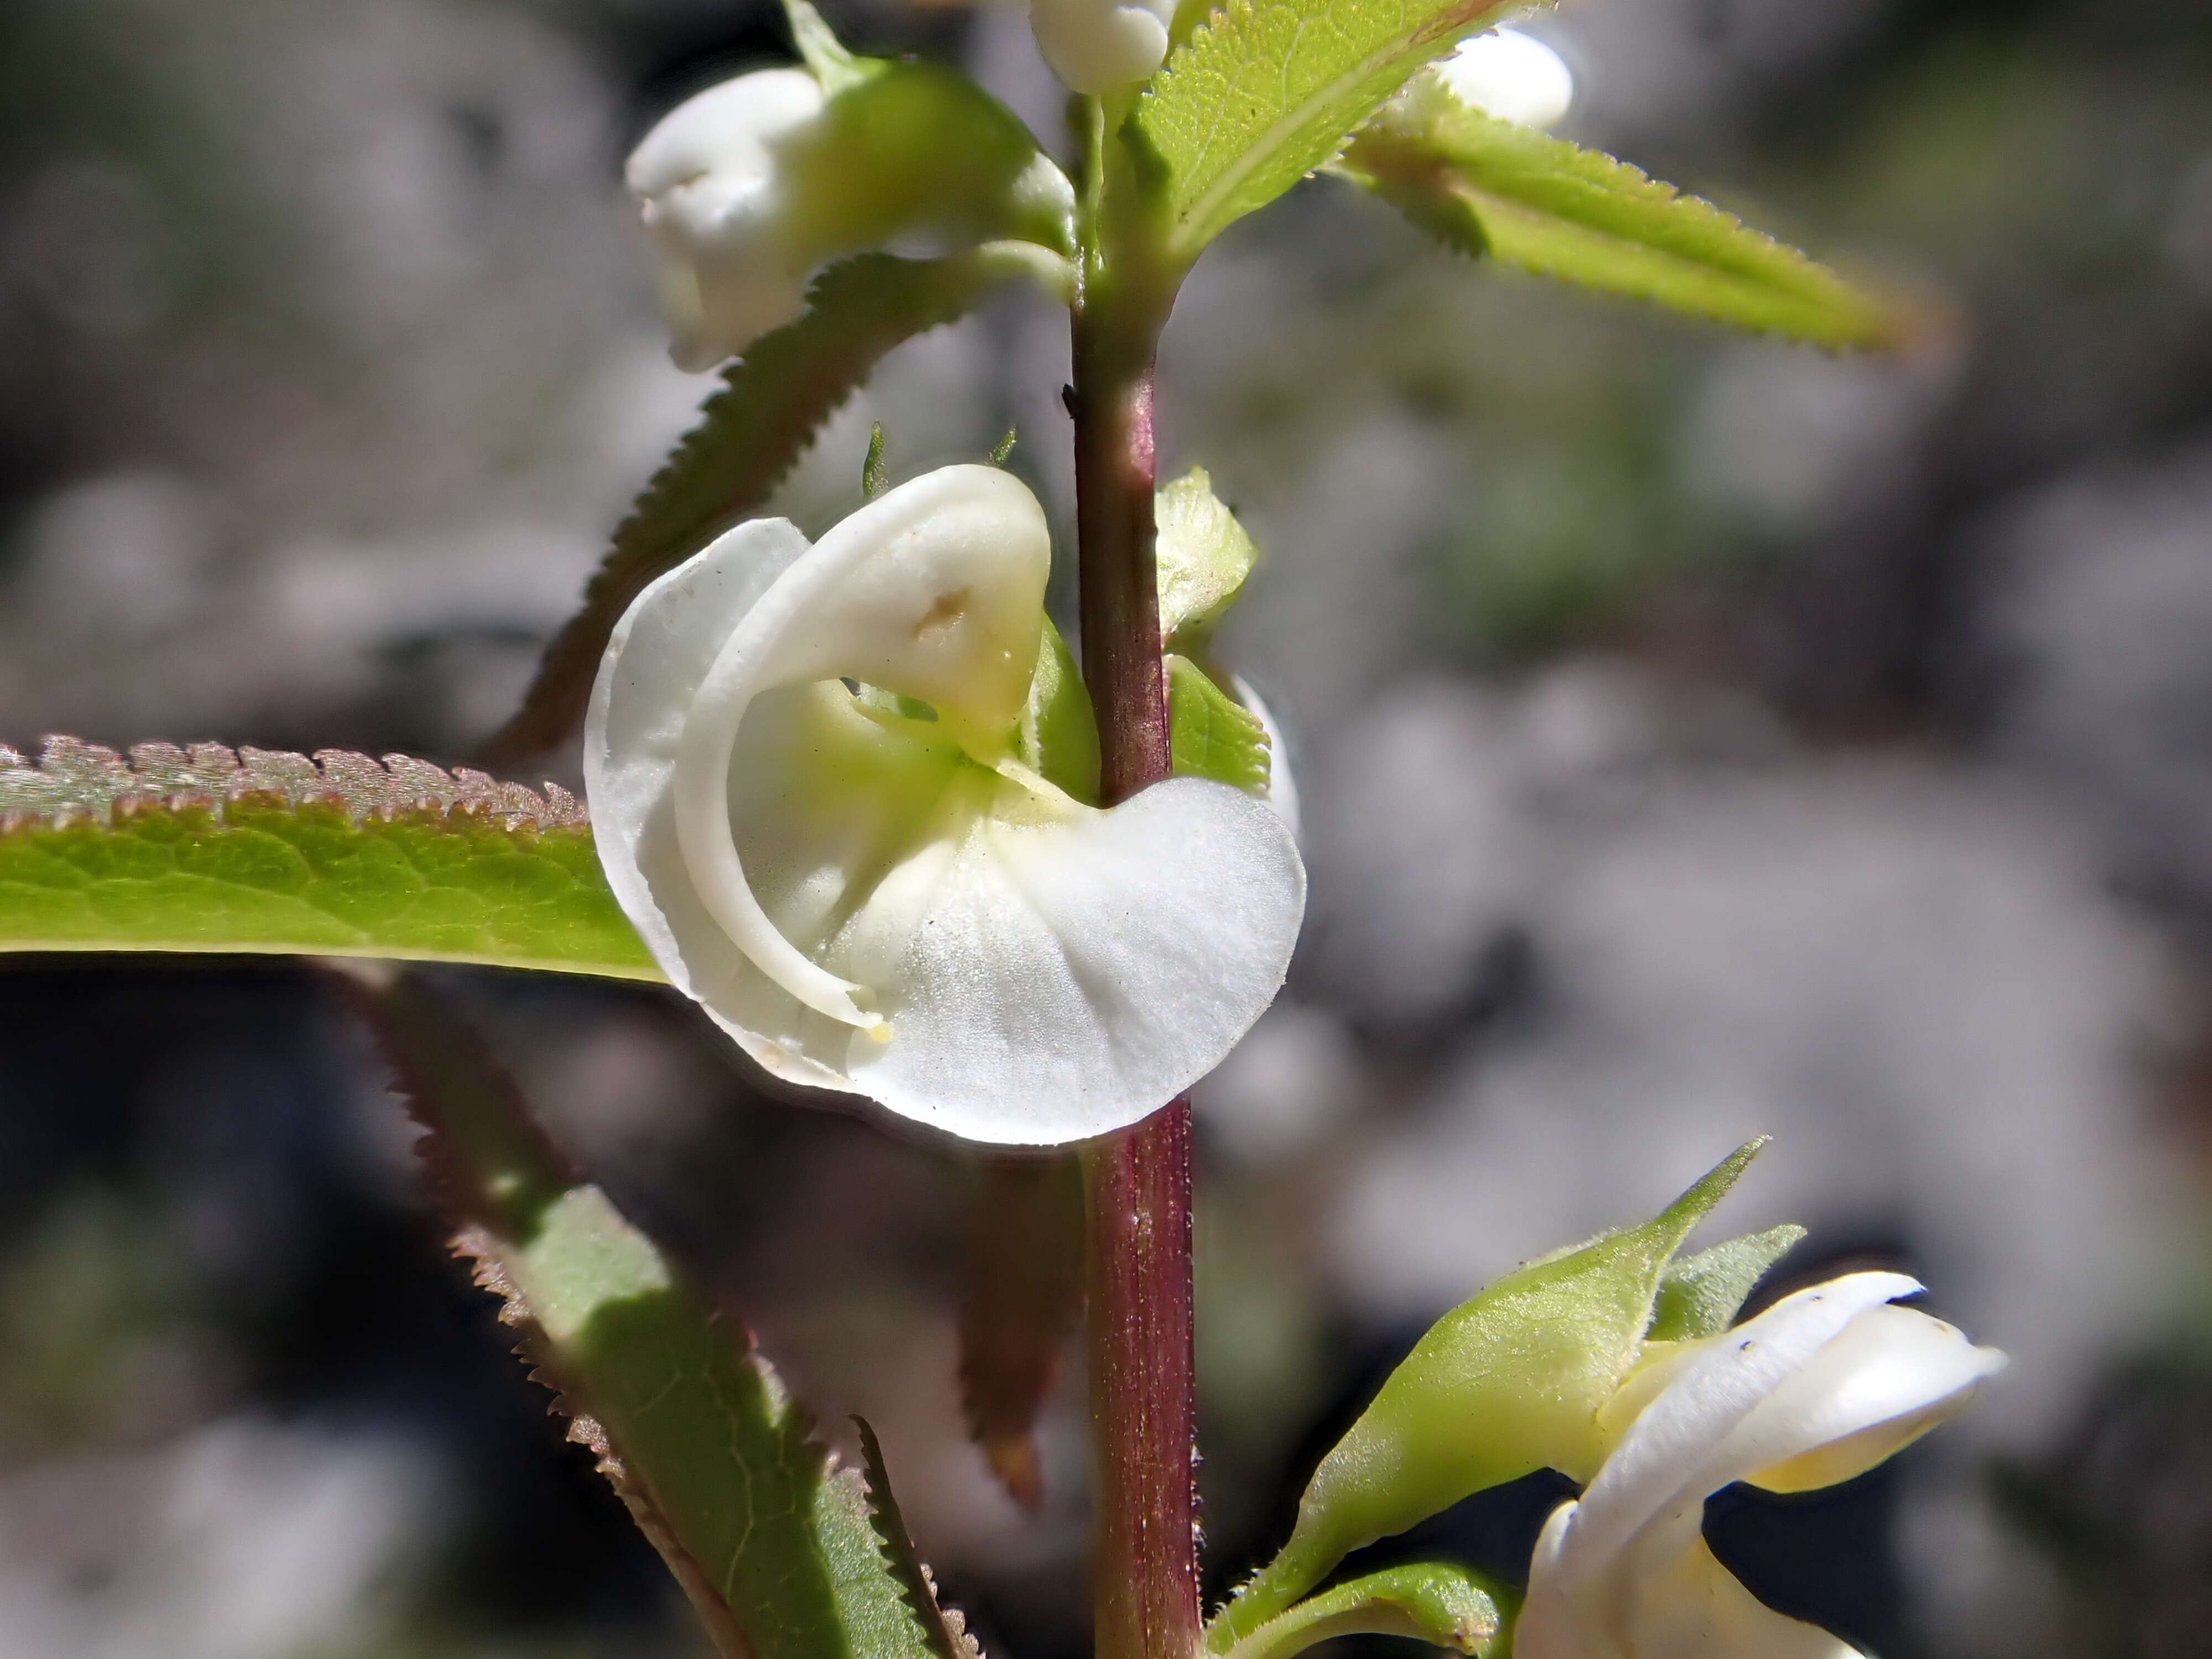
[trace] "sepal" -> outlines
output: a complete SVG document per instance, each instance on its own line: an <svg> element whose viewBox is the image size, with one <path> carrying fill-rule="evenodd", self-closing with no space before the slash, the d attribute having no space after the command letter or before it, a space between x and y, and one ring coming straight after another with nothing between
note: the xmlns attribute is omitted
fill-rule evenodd
<svg viewBox="0 0 2212 1659"><path fill-rule="evenodd" d="M1410 1527L1475 1492L1547 1467L1586 1480L1603 1461L1609 1438L1597 1415L1638 1361L1666 1267L1686 1237L1728 1191L1764 1142L1743 1146L1651 1220L1541 1260L1506 1276L1436 1322L1383 1384L1376 1399L1321 1464L1301 1501L1293 1535L1279 1556L1241 1590L1218 1623L1213 1650L1221 1652L1296 1601L1352 1550Z"/></svg>
<svg viewBox="0 0 2212 1659"><path fill-rule="evenodd" d="M1732 1239L1670 1264L1662 1276L1646 1340L1665 1342L1693 1340L1726 1329L1734 1321L1753 1287L1778 1260L1807 1235L1803 1226L1788 1224L1761 1232Z"/></svg>

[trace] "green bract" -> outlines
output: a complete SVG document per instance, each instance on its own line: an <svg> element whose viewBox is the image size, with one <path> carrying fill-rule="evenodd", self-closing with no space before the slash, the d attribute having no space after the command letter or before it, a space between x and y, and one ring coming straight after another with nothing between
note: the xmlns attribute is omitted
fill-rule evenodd
<svg viewBox="0 0 2212 1659"><path fill-rule="evenodd" d="M1739 1149L1650 1222L1607 1235L1510 1273L1438 1321L1387 1380L1373 1402L1321 1464L1301 1501L1293 1535L1279 1557L1241 1590L1209 1632L1212 1649L1221 1653L1293 1604L1352 1549L1405 1529L1474 1492L1547 1467L1584 1480L1596 1470L1619 1427L1599 1419L1641 1355L1667 1266L1682 1242L1725 1194L1761 1146L1756 1141Z"/></svg>

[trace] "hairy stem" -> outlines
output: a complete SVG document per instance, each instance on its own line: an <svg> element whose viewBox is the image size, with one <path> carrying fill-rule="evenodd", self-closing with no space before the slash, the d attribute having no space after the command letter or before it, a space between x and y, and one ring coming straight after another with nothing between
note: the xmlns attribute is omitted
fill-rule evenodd
<svg viewBox="0 0 2212 1659"><path fill-rule="evenodd" d="M1188 1098L1178 1098L1133 1129L1087 1148L1089 1351L1098 1520L1095 1549L1096 1659L1188 1659L1200 1643L1193 1458L1194 1424L1191 1254L1190 1120ZM1130 301L1127 291L1093 283L1075 311L1073 387L1079 553L1080 634L1085 678L1099 723L1103 801L1109 805L1169 775L1170 754L1154 567L1152 356L1164 307Z"/></svg>

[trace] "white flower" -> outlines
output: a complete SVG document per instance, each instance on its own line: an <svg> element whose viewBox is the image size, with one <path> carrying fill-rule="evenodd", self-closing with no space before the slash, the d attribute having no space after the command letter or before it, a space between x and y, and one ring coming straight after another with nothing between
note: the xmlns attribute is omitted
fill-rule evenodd
<svg viewBox="0 0 2212 1659"><path fill-rule="evenodd" d="M674 336L672 353L679 367L696 372L741 350L755 337L796 318L803 308L805 277L818 253L805 245L803 225L779 154L814 130L827 101L815 76L799 68L750 73L708 88L675 108L647 135L627 162L625 179L658 253L663 306Z"/></svg>
<svg viewBox="0 0 2212 1659"><path fill-rule="evenodd" d="M1547 130L1564 118L1571 106L1574 88L1571 70L1556 51L1534 37L1508 28L1497 28L1463 41L1450 56L1435 64L1435 72L1447 89L1466 105L1499 119Z"/></svg>
<svg viewBox="0 0 2212 1659"><path fill-rule="evenodd" d="M616 894L668 976L770 1072L793 1081L866 1094L896 1113L975 1140L1045 1145L1109 1133L1156 1110L1212 1067L1271 1001L1283 978L1304 907L1304 876L1291 836L1266 801L1222 783L1175 777L1106 811L1075 801L1017 757L1021 719L1039 655L1049 545L1042 510L1018 479L993 467L950 466L888 492L811 544L787 520L744 524L646 589L615 630L595 685L586 732L585 772L598 848Z"/></svg>
<svg viewBox="0 0 2212 1659"><path fill-rule="evenodd" d="M1073 91L1096 94L1145 80L1164 61L1170 42L1169 29L1176 9L1173 0L1031 0L1032 26L1041 52L1054 73Z"/></svg>
<svg viewBox="0 0 2212 1659"><path fill-rule="evenodd" d="M1765 1608L1717 1562L1700 1534L1705 1498L1735 1480L1790 1492L1836 1484L1869 1468L1962 1407L2005 1358L1929 1315L1887 1304L1923 1287L1901 1274L1856 1273L1798 1292L1737 1328L1680 1346L1654 1344L1604 1416L1636 1414L1579 1501L1565 1504L1550 1516L1537 1545L1514 1645L1518 1659L1850 1659L1856 1650L1826 1632Z"/></svg>

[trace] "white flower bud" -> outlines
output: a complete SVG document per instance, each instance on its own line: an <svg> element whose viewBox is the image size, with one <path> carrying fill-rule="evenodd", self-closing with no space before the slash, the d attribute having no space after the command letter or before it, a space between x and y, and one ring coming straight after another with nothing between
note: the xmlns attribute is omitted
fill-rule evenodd
<svg viewBox="0 0 2212 1659"><path fill-rule="evenodd" d="M805 279L817 256L800 234L787 167L779 165L779 153L818 124L826 100L815 77L801 69L760 70L713 87L678 106L647 134L629 161L624 174L660 260L661 297L674 337L671 352L680 368L698 371L740 351L756 337L796 318L803 308Z"/></svg>
<svg viewBox="0 0 2212 1659"><path fill-rule="evenodd" d="M1437 77L1453 95L1469 106L1502 120L1547 130L1563 119L1573 102L1573 75L1564 59L1551 46L1530 35L1508 28L1497 28L1462 41L1455 52L1434 66Z"/></svg>
<svg viewBox="0 0 2212 1659"><path fill-rule="evenodd" d="M1050 68L1070 88L1078 93L1100 94L1143 81L1159 67L1168 52L1170 27L1176 7L1172 0L1032 0L1030 21L1041 52Z"/></svg>
<svg viewBox="0 0 2212 1659"><path fill-rule="evenodd" d="M1291 836L1267 802L1224 783L1174 777L1106 811L1071 799L1017 758L1020 720L1040 656L1049 544L1042 508L1013 476L988 466L953 466L890 490L812 544L783 520L744 524L647 589L617 627L600 668L586 726L585 771L597 846L615 893L665 972L768 1070L789 1080L867 1095L894 1112L978 1141L1048 1145L1109 1133L1154 1111L1218 1063L1280 988L1304 908L1304 876Z"/></svg>
<svg viewBox="0 0 2212 1659"><path fill-rule="evenodd" d="M770 70L739 76L688 100L654 126L631 156L625 174L659 259L661 289L678 365L696 372L744 350L756 337L799 316L811 273L832 259L872 249L946 252L1000 239L1025 240L1063 254L1073 249L1073 188L1014 116L967 79L936 65L907 62L864 65L832 97L806 69Z"/></svg>
<svg viewBox="0 0 2212 1659"><path fill-rule="evenodd" d="M1579 1500L1556 1509L1538 1540L1514 1645L1522 1659L1858 1659L1848 1643L1762 1605L1713 1557L1700 1532L1705 1498L1738 1480L1786 1492L1835 1484L1863 1473L1965 1407L2005 1358L1929 1316L1888 1304L1922 1287L1901 1274L1856 1273L1793 1294L1741 1326L1682 1345L1653 1344L1601 1422L1632 1410L1635 1415Z"/></svg>

